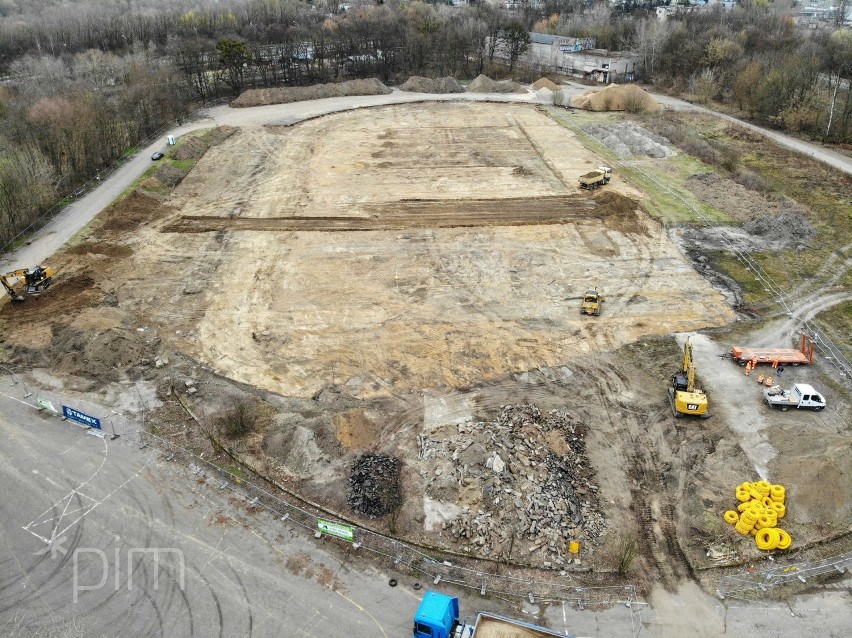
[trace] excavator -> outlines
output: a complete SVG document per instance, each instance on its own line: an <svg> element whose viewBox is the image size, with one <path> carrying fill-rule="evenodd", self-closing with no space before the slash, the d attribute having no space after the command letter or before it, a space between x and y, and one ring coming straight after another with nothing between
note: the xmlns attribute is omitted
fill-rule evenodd
<svg viewBox="0 0 852 638"><path fill-rule="evenodd" d="M675 417L680 418L685 415L698 416L702 418L709 418L707 396L702 390L695 387L695 370L691 345L688 337L684 345L682 370L671 377L671 386L668 391L669 400Z"/></svg>
<svg viewBox="0 0 852 638"><path fill-rule="evenodd" d="M24 293L31 294L38 294L50 287L54 273L53 268L40 265L31 270L27 269L20 269L4 274L0 274L0 281L7 292L14 301L23 301L27 298Z"/></svg>

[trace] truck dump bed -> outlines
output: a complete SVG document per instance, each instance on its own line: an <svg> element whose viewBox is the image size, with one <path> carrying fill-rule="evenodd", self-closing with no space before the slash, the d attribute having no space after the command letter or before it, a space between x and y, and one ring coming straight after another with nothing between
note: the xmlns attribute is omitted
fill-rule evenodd
<svg viewBox="0 0 852 638"><path fill-rule="evenodd" d="M565 635L518 620L512 619L494 614L480 613L477 618L476 624L472 634L473 638L548 638L554 636L565 638Z"/></svg>

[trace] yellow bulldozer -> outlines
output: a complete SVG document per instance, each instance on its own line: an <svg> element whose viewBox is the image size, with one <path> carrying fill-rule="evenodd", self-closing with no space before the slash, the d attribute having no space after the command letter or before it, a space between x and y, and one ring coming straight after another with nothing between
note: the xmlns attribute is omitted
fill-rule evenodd
<svg viewBox="0 0 852 638"><path fill-rule="evenodd" d="M24 301L27 294L38 294L50 287L54 273L53 268L40 265L31 270L27 269L20 269L4 274L0 274L0 281L7 292L14 301Z"/></svg>
<svg viewBox="0 0 852 638"><path fill-rule="evenodd" d="M605 297L595 287L586 291L583 297L580 309L580 315L591 315L598 316L600 314Z"/></svg>
<svg viewBox="0 0 852 638"><path fill-rule="evenodd" d="M675 417L680 418L686 415L708 418L708 401L705 393L695 385L695 370L691 344L688 337L684 345L682 369L671 377L671 385L668 391L669 400Z"/></svg>

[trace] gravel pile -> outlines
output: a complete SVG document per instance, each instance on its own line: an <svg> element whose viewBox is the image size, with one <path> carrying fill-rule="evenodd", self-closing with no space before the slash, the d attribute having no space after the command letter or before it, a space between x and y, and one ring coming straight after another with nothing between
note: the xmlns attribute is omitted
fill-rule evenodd
<svg viewBox="0 0 852 638"><path fill-rule="evenodd" d="M544 561L545 567L568 563L567 545L570 539L597 540L607 527L599 509L595 472L585 454L587 426L572 419L566 412L556 410L544 413L532 404L506 405L494 422L458 424L458 433L438 442L421 439L421 458L452 459L448 475L441 478L480 492L482 501L443 524L443 528L465 551L499 557L523 555Z"/></svg>
<svg viewBox="0 0 852 638"><path fill-rule="evenodd" d="M532 84L532 88L537 91L540 89L545 88L555 92L560 89L560 86L556 83L548 78L544 77L538 80Z"/></svg>
<svg viewBox="0 0 852 638"><path fill-rule="evenodd" d="M401 464L397 458L388 456L372 454L365 454L355 462L349 481L350 487L349 504L353 511L374 518L380 517L396 509L400 504L400 490L399 481Z"/></svg>
<svg viewBox="0 0 852 638"><path fill-rule="evenodd" d="M433 79L417 76L411 76L399 89L410 92L443 94L446 93L462 93L466 90L453 78L448 76L443 78Z"/></svg>
<svg viewBox="0 0 852 638"><path fill-rule="evenodd" d="M624 122L616 124L595 124L582 128L585 132L600 140L603 144L623 158L640 155L656 158L663 158L676 155L675 151L671 148L671 142L665 137L655 134L632 122Z"/></svg>
<svg viewBox="0 0 852 638"><path fill-rule="evenodd" d="M391 89L376 79L351 80L350 81L334 84L323 84L306 87L287 87L256 89L245 91L235 100L230 103L230 107L247 107L274 104L278 104L335 97L362 95L382 95L392 93Z"/></svg>
<svg viewBox="0 0 852 638"><path fill-rule="evenodd" d="M496 81L482 74L472 81L468 87L467 91L471 93L527 93L526 89L517 83L510 81Z"/></svg>
<svg viewBox="0 0 852 638"><path fill-rule="evenodd" d="M622 85L612 84L602 90L591 91L572 99L571 103L576 107L593 111L622 111L626 110L648 112L656 112L661 110L661 106L646 92L639 86L631 84Z"/></svg>

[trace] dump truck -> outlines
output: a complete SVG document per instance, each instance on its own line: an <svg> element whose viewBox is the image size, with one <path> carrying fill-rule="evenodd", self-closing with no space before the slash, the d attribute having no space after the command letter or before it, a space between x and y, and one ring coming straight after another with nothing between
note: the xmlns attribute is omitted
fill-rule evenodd
<svg viewBox="0 0 852 638"><path fill-rule="evenodd" d="M565 637L565 633L560 633L522 621L487 612L477 612L472 619L460 619L459 598L436 592L426 592L414 617L413 638L543 638L555 636Z"/></svg>
<svg viewBox="0 0 852 638"><path fill-rule="evenodd" d="M600 166L595 170L591 171L579 177L580 187L589 190L594 190L600 186L609 183L612 173L612 168L604 166Z"/></svg>
<svg viewBox="0 0 852 638"><path fill-rule="evenodd" d="M811 409L818 411L822 410L826 405L824 397L811 386L807 384L796 384L790 389L783 389L777 385L764 389L764 397L767 404L771 407L777 407L782 411L786 411L791 408L800 409Z"/></svg>
<svg viewBox="0 0 852 638"><path fill-rule="evenodd" d="M600 315L602 305L605 299L604 295L599 292L595 287L586 291L584 295L580 310L580 315L592 315L596 316Z"/></svg>
<svg viewBox="0 0 852 638"><path fill-rule="evenodd" d="M739 365L744 366L749 362L760 364L772 364L797 366L812 364L814 360L814 342L804 334L802 334L799 349L791 348L756 348L735 346L731 349L730 356Z"/></svg>

